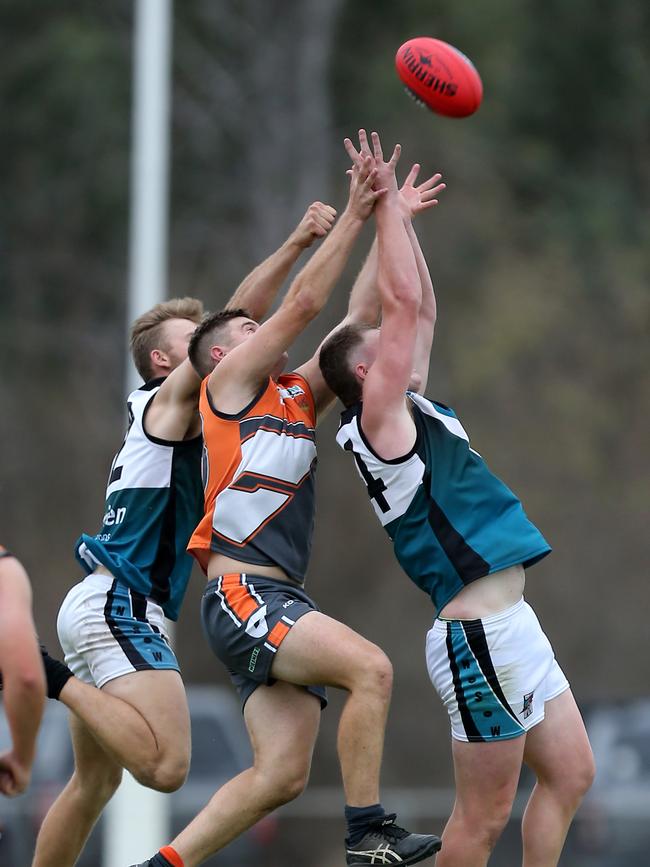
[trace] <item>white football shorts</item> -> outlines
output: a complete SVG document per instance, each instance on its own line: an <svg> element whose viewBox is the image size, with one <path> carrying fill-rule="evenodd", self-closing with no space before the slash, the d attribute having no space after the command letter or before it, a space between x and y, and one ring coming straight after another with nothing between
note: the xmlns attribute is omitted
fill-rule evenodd
<svg viewBox="0 0 650 867"><path fill-rule="evenodd" d="M79 679L99 687L120 676L143 670L179 670L178 662L169 644L163 611L160 606L143 595L132 590L123 582L105 574L93 573L71 589L64 600L58 614L57 629L60 642L65 654L65 662Z"/></svg>
<svg viewBox="0 0 650 867"><path fill-rule="evenodd" d="M426 638L426 656L429 675L450 716L452 736L458 740L468 742L496 741L518 737L544 719L544 705L570 687L555 658L553 650L533 610L523 598L513 606L489 617L473 620L454 620L436 619Z"/></svg>

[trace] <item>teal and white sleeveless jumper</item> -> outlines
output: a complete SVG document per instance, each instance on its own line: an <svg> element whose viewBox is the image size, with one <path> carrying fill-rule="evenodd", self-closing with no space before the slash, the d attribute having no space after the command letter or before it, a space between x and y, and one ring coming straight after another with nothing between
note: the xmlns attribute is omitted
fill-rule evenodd
<svg viewBox="0 0 650 867"><path fill-rule="evenodd" d="M76 543L76 556L88 574L101 564L131 589L157 602L170 619L176 620L186 589L193 561L185 550L191 534L203 515L203 492L201 476L202 436L174 443L146 434L143 422L147 408L164 380L156 378L131 393L128 398L129 424L125 439L112 464L107 487L105 510L101 530L94 536L83 534Z"/></svg>
<svg viewBox="0 0 650 867"><path fill-rule="evenodd" d="M397 559L406 573L429 596L439 612L465 586L484 576L517 564L529 567L549 553L551 548L537 528L528 519L518 498L506 485L491 472L482 457L470 447L469 438L452 409L411 392L407 392L417 432L416 442L408 454L393 460L383 460L372 449L361 428L361 403L342 413L337 439L338 444L353 455L358 471L366 486L376 515L392 540Z"/></svg>

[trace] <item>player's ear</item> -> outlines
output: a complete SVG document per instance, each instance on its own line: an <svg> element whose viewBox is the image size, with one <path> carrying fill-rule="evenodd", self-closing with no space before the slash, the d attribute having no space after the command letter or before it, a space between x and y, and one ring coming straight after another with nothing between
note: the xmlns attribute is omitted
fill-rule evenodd
<svg viewBox="0 0 650 867"><path fill-rule="evenodd" d="M216 365L222 360L226 353L225 349L223 347L216 345L210 347L210 355L211 359Z"/></svg>
<svg viewBox="0 0 650 867"><path fill-rule="evenodd" d="M153 349L150 354L150 358L153 364L157 366L165 366L169 364L169 359L166 353L159 349Z"/></svg>
<svg viewBox="0 0 650 867"><path fill-rule="evenodd" d="M354 372L357 378L361 379L361 381L364 381L366 377L368 372L368 368L366 364L360 362L354 367Z"/></svg>

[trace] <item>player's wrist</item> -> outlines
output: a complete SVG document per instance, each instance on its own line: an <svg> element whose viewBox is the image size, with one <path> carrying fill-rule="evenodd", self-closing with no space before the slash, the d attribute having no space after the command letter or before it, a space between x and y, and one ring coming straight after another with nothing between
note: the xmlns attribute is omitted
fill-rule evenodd
<svg viewBox="0 0 650 867"><path fill-rule="evenodd" d="M34 743L24 745L16 743L10 755L10 760L15 769L22 775L29 775L32 767L35 756L36 744Z"/></svg>
<svg viewBox="0 0 650 867"><path fill-rule="evenodd" d="M347 228L351 228L355 227L361 228L367 220L371 212L366 212L366 208L349 202L346 208L339 219L339 226L343 225Z"/></svg>
<svg viewBox="0 0 650 867"><path fill-rule="evenodd" d="M287 239L282 246L281 249L285 254L293 259L297 259L302 252L312 243L296 231L295 230Z"/></svg>
<svg viewBox="0 0 650 867"><path fill-rule="evenodd" d="M388 213L397 214L404 220L404 216L399 198L398 191L387 190L387 192L379 198L376 204L376 210L378 214L384 214Z"/></svg>

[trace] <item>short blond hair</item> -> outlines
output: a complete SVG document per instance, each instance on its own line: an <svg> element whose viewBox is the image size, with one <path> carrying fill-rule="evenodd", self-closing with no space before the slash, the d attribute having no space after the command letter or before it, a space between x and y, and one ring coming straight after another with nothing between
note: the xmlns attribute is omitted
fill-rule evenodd
<svg viewBox="0 0 650 867"><path fill-rule="evenodd" d="M154 372L151 362L151 352L155 349L168 350L163 323L173 319L187 319L198 324L203 316L203 305L200 300L189 297L171 299L158 304L135 320L131 328L130 337L130 348L134 363L141 377L146 381L150 380L153 376Z"/></svg>

